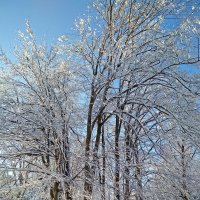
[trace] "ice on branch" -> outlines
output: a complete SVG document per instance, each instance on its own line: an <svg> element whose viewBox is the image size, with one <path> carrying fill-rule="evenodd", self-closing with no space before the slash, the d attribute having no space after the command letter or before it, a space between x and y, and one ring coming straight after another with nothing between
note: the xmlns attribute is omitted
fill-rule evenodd
<svg viewBox="0 0 200 200"><path fill-rule="evenodd" d="M27 19L26 24L26 30L28 34L29 34L31 38L34 38L34 34L31 28L29 21Z"/></svg>
<svg viewBox="0 0 200 200"><path fill-rule="evenodd" d="M63 35L59 37L58 40L59 42L63 42L67 40L67 39L66 35Z"/></svg>

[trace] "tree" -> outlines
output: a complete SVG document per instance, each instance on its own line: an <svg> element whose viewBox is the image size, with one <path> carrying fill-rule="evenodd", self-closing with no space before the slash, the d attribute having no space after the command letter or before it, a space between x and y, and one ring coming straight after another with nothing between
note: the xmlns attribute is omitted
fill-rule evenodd
<svg viewBox="0 0 200 200"><path fill-rule="evenodd" d="M55 200L60 199L122 199L127 200L133 197L137 200L164 198L177 198L187 199L195 195L189 197L191 181L185 179L189 175L188 167L191 171L190 177L197 173L186 162L193 163L194 148L198 150L198 144L193 141L194 137L199 139L199 74L191 75L184 73L181 67L186 64L196 66L199 61L198 57L193 51L193 43L197 33L198 23L198 18L194 17L195 7L188 8L186 0L180 5L178 1L164 0L149 0L145 1L125 0L96 0L93 4L94 10L93 15L97 17L98 23L91 17L80 19L77 25L80 35L80 39L77 43L65 41L65 36L59 37L60 42L49 48L37 42L33 32L27 22L27 34L20 33L22 45L16 53L16 61L11 62L2 52L1 59L6 67L2 68L1 80L1 101L0 132L2 140L0 155L3 175L6 179L2 194L6 196L7 188L16 189L20 198L29 198L33 192L37 199L43 198ZM166 27L170 16L175 16L183 15L175 27ZM174 197L166 191L172 187L172 181L181 192L174 193ZM166 181L166 187L159 187ZM12 199L15 194L10 193ZM181 163L178 170L175 168Z"/></svg>
<svg viewBox="0 0 200 200"><path fill-rule="evenodd" d="M130 115L126 110L127 107L138 108L142 107L146 109L147 115L151 115L153 121L146 125L148 129L150 123L156 123L154 129L164 126L162 123L167 118L172 118L176 120L168 105L162 104L158 98L160 97L164 98L173 91L178 92L177 89L181 84L183 87L183 94L197 95L196 90L192 91L185 78L178 69L180 65L189 64L195 64L199 60L195 58L190 58L190 47L185 39L192 41L192 32L189 27L195 27L196 20L193 24L191 17L186 15L178 26L173 29L168 30L163 28L169 15L175 15L180 12L184 13L181 9L189 11L186 6L187 0L181 6L175 1L150 1L140 2L124 0L117 1L113 0L99 1L94 2L94 6L98 14L98 22L101 30L93 31L91 24L95 22L90 23L91 18L87 19L80 19L78 26L81 36L81 40L76 46L76 52L88 67L89 74L85 74L90 84L90 93L88 105L88 115L86 136L85 143L85 195L84 200L92 197L94 177L95 175L94 170L97 162L92 162L92 155L97 154L100 138L101 131L94 132L96 126L98 130L98 120L105 116L103 124L107 123L109 119L114 123L114 139L115 171L113 187L115 192L115 199L121 199L121 188L120 177L122 172L120 166L120 139L124 134L124 129L122 125L127 115L134 119L138 125L132 128L134 132L139 128L143 132L148 132L136 115ZM92 149L92 134L96 140L94 149ZM159 121L157 115L162 117ZM137 199L144 199L138 196Z"/></svg>
<svg viewBox="0 0 200 200"><path fill-rule="evenodd" d="M75 103L76 95L76 90L79 88L74 88L73 83L75 76L72 71L68 66L68 62L61 53L62 44L52 47L49 51L44 45L40 45L36 43L35 37L28 23L27 24L27 36L20 32L22 42L22 46L16 53L17 60L14 64L6 58L2 52L2 58L7 66L6 72L8 69L10 74L6 73L1 78L3 87L8 86L5 90L3 88L1 111L1 123L5 123L1 127L1 135L4 139L4 145L9 146L4 153L3 149L1 157L9 174L17 173L24 181L24 171L29 178L20 184L33 186L41 189L45 192L50 189L51 199L57 200L60 196L67 199L72 199L71 194L71 183L72 179L70 159L70 138L69 140L70 128L73 127L71 119L75 125L74 118L77 108ZM20 181L18 177L15 181ZM20 163L24 163L22 167Z"/></svg>

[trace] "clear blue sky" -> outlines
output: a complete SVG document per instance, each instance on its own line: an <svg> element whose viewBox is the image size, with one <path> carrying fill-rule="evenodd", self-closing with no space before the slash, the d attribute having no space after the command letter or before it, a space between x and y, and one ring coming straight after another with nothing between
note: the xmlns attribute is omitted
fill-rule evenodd
<svg viewBox="0 0 200 200"><path fill-rule="evenodd" d="M29 19L32 28L37 35L46 39L50 43L56 40L57 36L68 33L73 33L74 20L81 16L85 13L87 13L87 8L89 4L90 0L0 0L0 45L9 55L12 50L14 46L17 44L18 30L25 31L25 20Z"/></svg>

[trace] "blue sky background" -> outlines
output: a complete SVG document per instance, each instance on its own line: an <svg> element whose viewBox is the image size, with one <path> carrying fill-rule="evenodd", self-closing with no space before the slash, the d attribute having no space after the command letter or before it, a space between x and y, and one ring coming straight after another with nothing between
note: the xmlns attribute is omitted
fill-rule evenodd
<svg viewBox="0 0 200 200"><path fill-rule="evenodd" d="M85 13L87 13L88 7L90 0L0 0L0 45L7 54L12 54L13 48L17 45L18 31L19 30L25 31L25 20L28 19L34 32L35 32L38 37L43 38L49 43L54 42L58 36L65 34L70 35L75 37L73 29L75 19L82 16Z"/></svg>
<svg viewBox="0 0 200 200"><path fill-rule="evenodd" d="M54 43L57 39L58 36L65 34L72 39L78 37L73 29L75 20L88 12L88 7L90 4L91 0L0 0L0 46L6 53L8 55L12 57L13 55L12 53L14 48L18 43L18 30L25 31L25 22L27 18L30 22L31 26L38 38L44 39L49 44ZM196 69L191 66L183 66L182 69L191 73L196 72ZM171 26L175 22L170 22L167 26Z"/></svg>

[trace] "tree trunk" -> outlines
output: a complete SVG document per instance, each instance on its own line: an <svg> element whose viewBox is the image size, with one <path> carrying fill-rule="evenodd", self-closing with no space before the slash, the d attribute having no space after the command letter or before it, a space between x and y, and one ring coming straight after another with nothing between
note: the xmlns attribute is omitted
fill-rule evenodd
<svg viewBox="0 0 200 200"><path fill-rule="evenodd" d="M59 182L54 182L53 186L50 190L50 194L51 200L58 200L59 195L58 197L59 193Z"/></svg>
<svg viewBox="0 0 200 200"><path fill-rule="evenodd" d="M135 167L135 172L136 188L136 200L143 200L143 195L142 180L142 176L141 165L139 157L139 147L138 142L139 144L138 136L136 136L134 144L134 157L136 168Z"/></svg>
<svg viewBox="0 0 200 200"><path fill-rule="evenodd" d="M91 168L89 163L90 147L92 132L92 111L95 99L94 96L94 90L92 87L90 100L88 114L87 125L87 129L85 145L85 166L84 171L85 175L84 190L84 196L83 194L84 200L88 200L89 198L92 194L92 185Z"/></svg>
<svg viewBox="0 0 200 200"><path fill-rule="evenodd" d="M130 168L129 170L130 164L130 129L127 127L125 130L125 136L126 152L126 159L125 172L124 177L125 175L125 187L124 196L124 200L129 200L130 196L130 185L129 181L130 177Z"/></svg>
<svg viewBox="0 0 200 200"><path fill-rule="evenodd" d="M180 144L181 150L181 159L182 175L182 188L183 190L181 196L183 200L189 200L188 188L186 180L187 176L187 170L186 157L185 146L183 143L181 146Z"/></svg>
<svg viewBox="0 0 200 200"><path fill-rule="evenodd" d="M120 200L120 187L119 183L120 177L120 163L119 146L119 142L120 128L121 124L120 120L118 116L116 116L115 133L115 171L114 184L114 188L115 198L116 200Z"/></svg>
<svg viewBox="0 0 200 200"><path fill-rule="evenodd" d="M103 167L102 171L101 186L101 199L104 200L106 199L105 184L105 178L106 168L106 164L105 145L104 126L102 126L102 163L103 161L102 169Z"/></svg>

